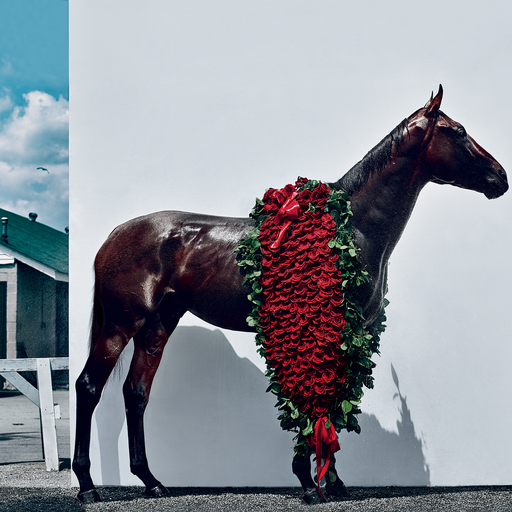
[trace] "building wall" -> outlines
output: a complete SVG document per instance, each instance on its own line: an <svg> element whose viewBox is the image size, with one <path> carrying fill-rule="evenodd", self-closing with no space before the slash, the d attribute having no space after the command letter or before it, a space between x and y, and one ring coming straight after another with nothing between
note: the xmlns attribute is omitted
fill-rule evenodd
<svg viewBox="0 0 512 512"><path fill-rule="evenodd" d="M26 265L18 262L17 318L17 357L47 357L67 355L67 283L61 283Z"/></svg>
<svg viewBox="0 0 512 512"><path fill-rule="evenodd" d="M7 287L7 283L3 281L0 281L0 359L6 358L7 339L6 332L6 319Z"/></svg>
<svg viewBox="0 0 512 512"><path fill-rule="evenodd" d="M0 282L6 282L7 294L5 326L6 337L5 358L15 358L17 353L16 346L16 324L17 302L17 265L14 263L9 263L0 266Z"/></svg>
<svg viewBox="0 0 512 512"><path fill-rule="evenodd" d="M55 355L58 357L67 357L69 354L69 337L68 333L69 329L69 282L57 281L55 282L56 292L56 307L55 330L56 341L55 348Z"/></svg>

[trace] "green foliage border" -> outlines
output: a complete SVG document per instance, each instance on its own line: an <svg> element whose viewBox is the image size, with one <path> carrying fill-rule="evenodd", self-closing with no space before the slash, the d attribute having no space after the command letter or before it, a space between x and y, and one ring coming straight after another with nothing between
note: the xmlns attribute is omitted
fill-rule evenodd
<svg viewBox="0 0 512 512"><path fill-rule="evenodd" d="M328 246L338 252L337 266L342 275L343 303L343 313L346 323L345 329L340 332L340 348L348 357L346 389L344 393L335 400L330 409L328 422L326 428L333 424L337 432L343 430L360 432L357 416L361 411L359 407L363 394L363 387L373 388L372 370L376 365L370 358L379 351L380 334L385 330L385 318L384 309L389 302L385 300L379 317L369 328L365 328L362 308L357 299L357 287L369 281L369 274L360 264L358 258L359 249L355 245L350 220L352 213L347 193L341 190L331 190L323 211L330 214L336 223L336 237L328 242ZM260 226L270 215L265 213L263 200L256 199L256 203L250 215L256 222L256 228L237 246L238 262L245 276L245 284L251 291L247 297L253 305L252 311L247 320L248 324L255 328L258 353L266 359L267 367L265 374L269 378L270 384L267 390L276 395L278 408L281 412L278 418L283 429L297 432L295 452L304 455L307 451L306 437L312 434L316 418L312 419L301 411L293 401L283 395L274 369L266 358L265 347L265 337L260 324L259 311L263 297L260 281L262 274L262 253L259 238ZM320 183L315 180L310 180L299 188L299 192L306 189L313 190ZM319 211L311 202L307 211Z"/></svg>

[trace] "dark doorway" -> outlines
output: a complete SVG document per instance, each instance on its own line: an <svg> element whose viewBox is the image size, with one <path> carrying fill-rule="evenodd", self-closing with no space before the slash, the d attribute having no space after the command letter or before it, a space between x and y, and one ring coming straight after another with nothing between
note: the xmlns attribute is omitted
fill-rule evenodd
<svg viewBox="0 0 512 512"><path fill-rule="evenodd" d="M7 296L7 282L0 282L0 359L5 359L7 354L7 328L6 324Z"/></svg>

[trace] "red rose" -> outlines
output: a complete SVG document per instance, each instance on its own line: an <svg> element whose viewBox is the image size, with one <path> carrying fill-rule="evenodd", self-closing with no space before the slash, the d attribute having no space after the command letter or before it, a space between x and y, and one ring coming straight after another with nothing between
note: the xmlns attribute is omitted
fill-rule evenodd
<svg viewBox="0 0 512 512"><path fill-rule="evenodd" d="M302 177L298 177L296 181L295 186L296 188L300 188L304 186L309 180L306 178Z"/></svg>
<svg viewBox="0 0 512 512"><path fill-rule="evenodd" d="M282 190L282 191L285 197L287 198L294 194L296 191L295 187L293 185L289 184L287 185Z"/></svg>
<svg viewBox="0 0 512 512"><path fill-rule="evenodd" d="M309 205L313 200L313 195L311 191L309 190L305 190L301 192L300 192L297 197L296 199L299 204L300 205L302 210L305 211L308 209Z"/></svg>

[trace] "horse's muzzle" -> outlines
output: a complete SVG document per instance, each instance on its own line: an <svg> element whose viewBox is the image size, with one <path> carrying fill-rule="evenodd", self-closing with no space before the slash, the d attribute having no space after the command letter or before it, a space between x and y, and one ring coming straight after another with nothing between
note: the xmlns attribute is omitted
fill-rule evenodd
<svg viewBox="0 0 512 512"><path fill-rule="evenodd" d="M509 188L508 180L507 175L504 169L500 166L499 168L496 168L494 174L488 180L489 189L484 192L485 196L489 199L494 199L499 197L503 195Z"/></svg>

